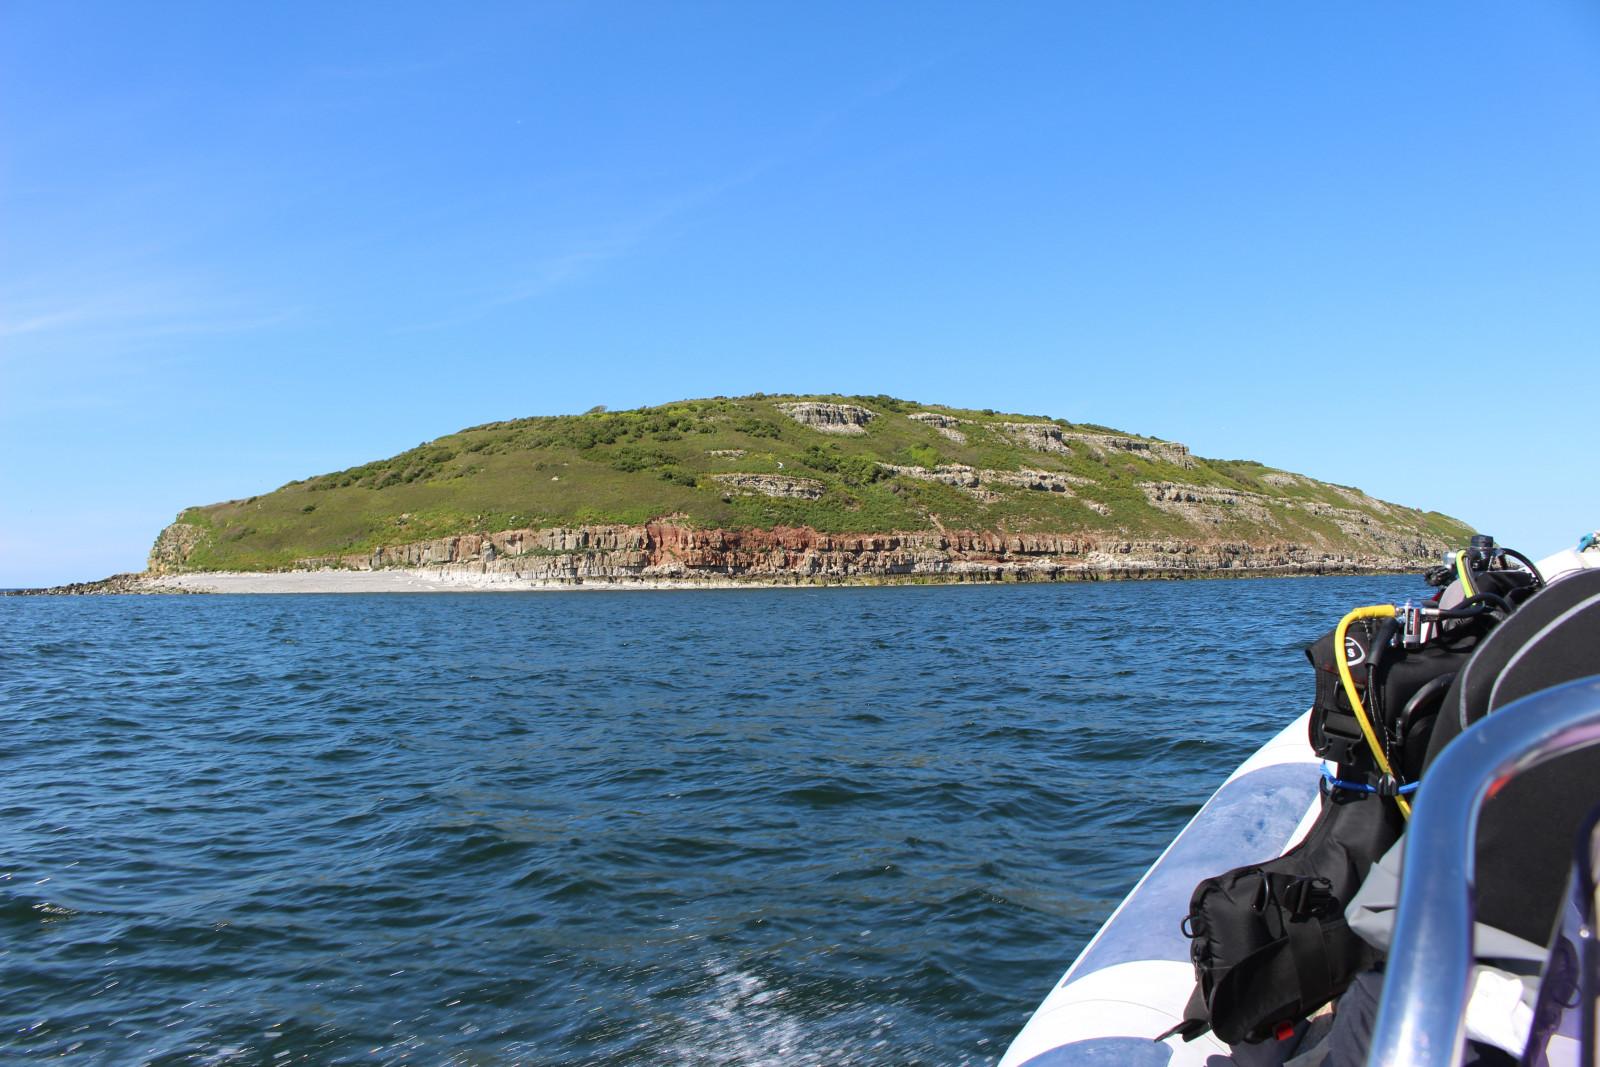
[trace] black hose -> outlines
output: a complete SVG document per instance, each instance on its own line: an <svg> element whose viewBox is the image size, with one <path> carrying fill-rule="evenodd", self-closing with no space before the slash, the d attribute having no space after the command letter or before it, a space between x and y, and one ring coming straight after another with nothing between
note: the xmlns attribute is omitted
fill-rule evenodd
<svg viewBox="0 0 1600 1067"><path fill-rule="evenodd" d="M1457 672L1449 672L1438 676L1426 683L1407 701L1398 720L1397 729L1402 747L1413 718L1423 705L1437 694L1442 697L1443 693L1455 679Z"/></svg>
<svg viewBox="0 0 1600 1067"><path fill-rule="evenodd" d="M1398 620L1392 617L1383 620L1370 640L1371 644L1368 654L1369 670L1373 672L1377 671L1382 660L1391 646L1393 639L1399 628Z"/></svg>
<svg viewBox="0 0 1600 1067"><path fill-rule="evenodd" d="M1503 553L1519 561L1533 575L1536 588L1544 586L1545 580L1535 564L1527 557L1514 549L1502 548Z"/></svg>
<svg viewBox="0 0 1600 1067"><path fill-rule="evenodd" d="M1438 609L1433 613L1433 617L1439 620L1456 620L1477 618L1489 613L1491 609L1488 605L1481 604L1470 608Z"/></svg>
<svg viewBox="0 0 1600 1067"><path fill-rule="evenodd" d="M1366 691L1372 716L1377 723L1382 724L1387 721L1384 704L1382 674L1384 660L1392 645L1393 639L1400 627L1397 618L1391 617L1382 621L1371 636L1368 654L1368 670ZM1392 755L1388 731L1384 729L1384 745L1387 755Z"/></svg>
<svg viewBox="0 0 1600 1067"><path fill-rule="evenodd" d="M1460 606L1452 609L1437 609L1435 614L1438 619L1462 619L1475 618L1487 613L1491 608L1496 609L1509 616L1513 608L1504 598L1492 593L1479 593L1462 601Z"/></svg>
<svg viewBox="0 0 1600 1067"><path fill-rule="evenodd" d="M1462 607L1473 606L1480 604L1486 604L1496 608L1506 614L1510 614L1513 609L1512 605L1504 598L1495 593L1481 592L1462 602Z"/></svg>

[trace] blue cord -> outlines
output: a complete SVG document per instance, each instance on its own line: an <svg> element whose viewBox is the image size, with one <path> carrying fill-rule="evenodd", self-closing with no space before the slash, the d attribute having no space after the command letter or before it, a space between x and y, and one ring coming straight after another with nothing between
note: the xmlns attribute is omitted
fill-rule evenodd
<svg viewBox="0 0 1600 1067"><path fill-rule="evenodd" d="M1336 778L1324 763L1322 767L1322 779L1335 788L1369 794L1374 794L1379 792L1377 787L1367 783L1346 781ZM1400 786L1398 790L1398 795L1407 796L1415 792L1421 786L1419 782Z"/></svg>

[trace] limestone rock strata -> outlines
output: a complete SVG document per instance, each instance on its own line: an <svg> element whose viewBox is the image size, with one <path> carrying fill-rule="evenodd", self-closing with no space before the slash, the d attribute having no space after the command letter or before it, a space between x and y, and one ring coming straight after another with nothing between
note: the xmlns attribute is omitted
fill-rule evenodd
<svg viewBox="0 0 1600 1067"><path fill-rule="evenodd" d="M959 464L941 465L932 468L880 463L881 468L899 475L919 480L936 482L961 489L986 502L993 502L1001 497L987 486L1001 485L1037 491L1071 494L1072 487L1089 483L1090 479L1068 473L1028 469L1009 471L975 468Z"/></svg>
<svg viewBox="0 0 1600 1067"><path fill-rule="evenodd" d="M752 473L711 474L711 479L728 490L744 493L752 493L772 497L814 500L821 497L824 490L822 484L817 480L780 475Z"/></svg>
<svg viewBox="0 0 1600 1067"><path fill-rule="evenodd" d="M1406 569L1417 565L1419 555L1337 551L1289 541L1258 543L1233 540L1127 540L1091 535L965 531L833 535L802 527L764 530L697 529L669 522L643 524L509 530L491 534L472 534L377 549L368 554L298 560L301 568L329 567L368 570L393 567L442 569L446 573L477 574L512 582L622 582L655 579L739 579L770 582L837 581L927 577L946 580L1051 580L1245 573L1298 574Z"/></svg>
<svg viewBox="0 0 1600 1067"><path fill-rule="evenodd" d="M1369 496L1359 490L1338 486L1331 486L1334 492L1353 505L1372 509L1384 514L1394 514L1395 510L1393 506L1385 502Z"/></svg>
<svg viewBox="0 0 1600 1067"><path fill-rule="evenodd" d="M1072 494L1072 487L1091 483L1091 479L1063 472L1054 472L1024 468L1018 471L982 471L985 480L1037 491Z"/></svg>
<svg viewBox="0 0 1600 1067"><path fill-rule="evenodd" d="M1358 508L1343 508L1313 499L1274 499L1263 494L1225 488L1197 486L1171 482L1146 482L1139 485L1150 504L1200 527L1217 527L1241 519L1258 525L1280 528L1282 524L1273 507L1286 512L1298 512L1332 522L1344 535L1357 540L1380 555L1410 557L1418 560L1438 555L1447 546L1420 533L1387 525ZM1383 503L1357 491L1340 489L1340 497L1372 508ZM1392 513L1393 509L1383 505L1384 512Z"/></svg>
<svg viewBox="0 0 1600 1067"><path fill-rule="evenodd" d="M1187 446L1177 443L1105 433L1065 432L1061 435L1065 443L1080 442L1096 453L1120 452L1131 454L1137 457L1162 461L1188 469L1195 469L1198 465Z"/></svg>
<svg viewBox="0 0 1600 1067"><path fill-rule="evenodd" d="M918 412L908 415L909 419L927 424L935 428L941 435L958 444L966 444L967 434L958 428L965 421L955 417L935 412Z"/></svg>
<svg viewBox="0 0 1600 1067"><path fill-rule="evenodd" d="M1051 423L1028 423L1006 422L998 424L998 428L1019 445L1041 452L1061 454L1070 454L1071 450L1065 441L1060 427Z"/></svg>
<svg viewBox="0 0 1600 1067"><path fill-rule="evenodd" d="M841 434L864 434L867 423L876 417L876 413L863 407L849 404L805 401L777 404L778 408L796 422L822 432Z"/></svg>
<svg viewBox="0 0 1600 1067"><path fill-rule="evenodd" d="M1266 496L1246 491L1169 482L1146 482L1139 486L1153 506L1201 526L1216 526L1228 521L1243 519L1260 524L1275 524Z"/></svg>
<svg viewBox="0 0 1600 1067"><path fill-rule="evenodd" d="M916 466L879 463L879 467L895 474L919 480L940 483L964 490L982 500L991 501L999 499L999 495L982 489L984 475L995 473L957 464L941 465L931 468Z"/></svg>

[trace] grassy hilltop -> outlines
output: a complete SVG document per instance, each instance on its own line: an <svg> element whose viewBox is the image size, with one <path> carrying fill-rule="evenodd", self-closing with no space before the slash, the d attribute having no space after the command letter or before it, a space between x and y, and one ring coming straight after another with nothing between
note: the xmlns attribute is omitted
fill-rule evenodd
<svg viewBox="0 0 1600 1067"><path fill-rule="evenodd" d="M756 396L689 400L636 410L511 420L467 428L383 460L294 482L260 496L186 509L162 538L181 532L188 570L258 570L288 567L300 559L348 554L457 534L518 528L640 523L668 516L681 525L728 528L807 526L828 533L946 530L1095 533L1126 538L1289 540L1341 549L1352 544L1353 522L1402 536L1462 541L1470 528L1449 517L1381 503L1358 492L1245 461L1191 458L1182 446L1067 420L920 404L883 396ZM822 426L811 406L845 422Z"/></svg>

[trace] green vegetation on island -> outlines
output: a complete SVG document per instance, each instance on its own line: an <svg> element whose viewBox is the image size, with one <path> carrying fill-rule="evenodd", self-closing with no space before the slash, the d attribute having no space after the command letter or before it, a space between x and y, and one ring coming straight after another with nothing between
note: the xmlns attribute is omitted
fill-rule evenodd
<svg viewBox="0 0 1600 1067"><path fill-rule="evenodd" d="M1455 519L1381 502L1354 490L1279 471L1254 462L1193 458L1182 445L1060 419L920 404L882 396L756 396L689 400L636 410L518 419L467 428L383 460L290 483L270 493L185 510L162 538L182 540L185 570L262 570L289 567L303 559L364 554L376 548L466 533L603 524L638 524L658 519L701 528L809 527L826 533L955 530L1102 534L1126 538L1285 540L1344 549L1362 542L1365 528L1414 539L1462 541L1471 530Z"/></svg>

